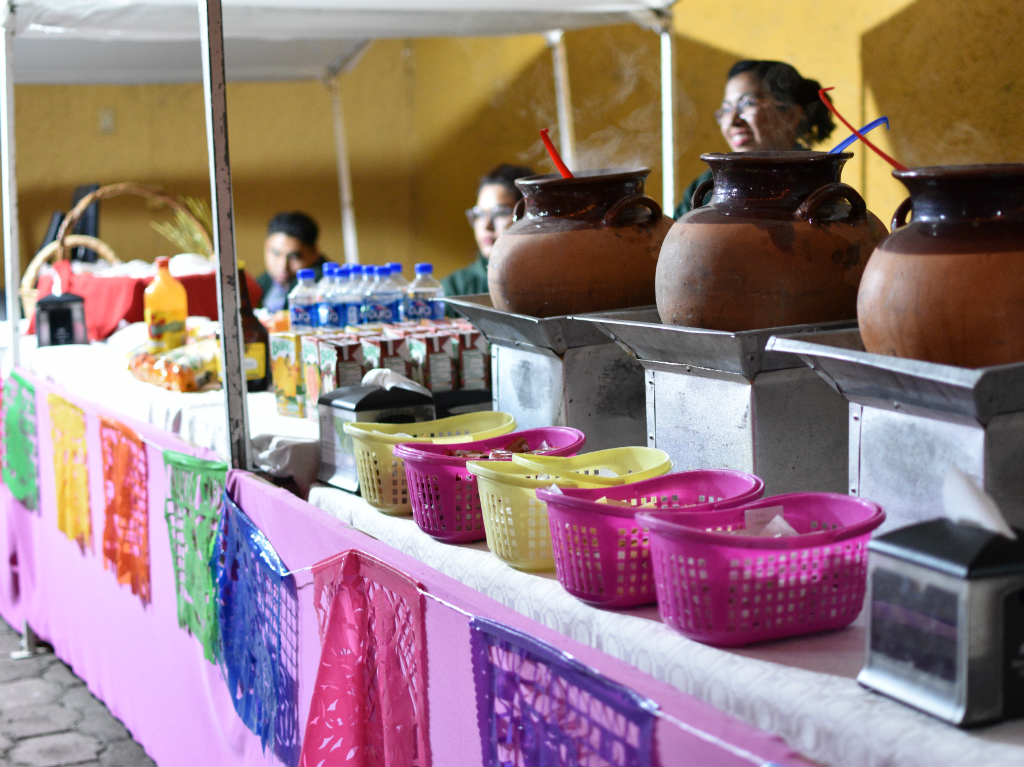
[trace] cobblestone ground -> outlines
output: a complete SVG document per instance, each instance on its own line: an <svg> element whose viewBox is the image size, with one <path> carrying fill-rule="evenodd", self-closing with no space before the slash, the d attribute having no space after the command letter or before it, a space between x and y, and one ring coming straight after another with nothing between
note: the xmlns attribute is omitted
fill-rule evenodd
<svg viewBox="0 0 1024 767"><path fill-rule="evenodd" d="M9 654L20 647L20 636L5 622L0 619L0 765L50 767L98 765L133 767L154 764L120 721L111 714L103 703L91 695L82 680L51 652L27 659L13 661Z"/></svg>

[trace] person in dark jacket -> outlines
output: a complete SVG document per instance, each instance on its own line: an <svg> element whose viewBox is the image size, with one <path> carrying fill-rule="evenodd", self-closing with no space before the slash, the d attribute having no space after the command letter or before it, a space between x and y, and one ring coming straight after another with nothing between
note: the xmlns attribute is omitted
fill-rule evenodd
<svg viewBox="0 0 1024 767"><path fill-rule="evenodd" d="M446 296L468 295L488 292L487 275L488 260L495 241L512 223L513 208L522 195L514 183L515 179L534 174L529 167L506 164L499 164L479 180L475 205L466 211L467 218L472 228L477 246L477 257L471 264L450 274L441 281Z"/></svg>
<svg viewBox="0 0 1024 767"><path fill-rule="evenodd" d="M722 104L713 114L732 152L771 150L806 150L813 144L827 139L834 129L835 123L831 113L817 95L821 85L816 80L805 78L791 65L785 62L765 60L740 60L728 72ZM701 182L712 177L711 171L707 170L693 181L684 192L682 200L674 212L674 218L678 219L692 208L691 198ZM706 197L697 204L706 204Z"/></svg>
<svg viewBox="0 0 1024 767"><path fill-rule="evenodd" d="M278 213L269 222L264 247L264 255L266 272L259 277L257 281L262 289L262 306L273 313L287 308L287 296L297 282L297 272L303 268L313 268L317 271L316 279L320 280L322 267L328 261L318 250L319 227L313 218L300 211Z"/></svg>

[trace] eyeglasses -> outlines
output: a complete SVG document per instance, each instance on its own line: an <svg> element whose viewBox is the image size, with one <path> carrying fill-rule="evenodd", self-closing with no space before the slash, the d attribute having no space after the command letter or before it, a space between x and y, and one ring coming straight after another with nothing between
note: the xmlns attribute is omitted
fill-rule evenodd
<svg viewBox="0 0 1024 767"><path fill-rule="evenodd" d="M734 113L738 113L744 119L748 118L758 107L764 103L771 103L779 107L785 107L786 105L780 102L752 94L745 94L734 104L724 102L714 113L715 120L721 123L726 116L731 119Z"/></svg>
<svg viewBox="0 0 1024 767"><path fill-rule="evenodd" d="M478 206L466 209L465 213L468 221L472 226L478 220L484 219L491 223L500 218L510 218L513 214L513 208L510 206L499 206L492 208L482 208Z"/></svg>

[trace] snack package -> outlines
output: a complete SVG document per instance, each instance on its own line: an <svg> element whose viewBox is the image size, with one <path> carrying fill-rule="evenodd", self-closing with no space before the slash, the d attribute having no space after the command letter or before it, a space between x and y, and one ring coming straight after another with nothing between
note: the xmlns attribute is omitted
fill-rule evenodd
<svg viewBox="0 0 1024 767"><path fill-rule="evenodd" d="M303 381L301 335L290 331L270 334L270 353L272 374L278 414L300 418L305 416L305 402Z"/></svg>

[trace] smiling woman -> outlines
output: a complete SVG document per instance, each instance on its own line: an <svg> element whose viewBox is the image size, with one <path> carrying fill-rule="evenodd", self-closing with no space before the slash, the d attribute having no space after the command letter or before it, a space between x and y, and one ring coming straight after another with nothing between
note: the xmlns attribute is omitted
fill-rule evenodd
<svg viewBox="0 0 1024 767"><path fill-rule="evenodd" d="M803 150L827 138L835 127L833 117L817 95L820 85L816 80L805 78L791 65L785 62L762 60L740 60L729 69L722 104L713 115L732 152L744 152L766 150ZM709 169L690 184L674 214L676 220L692 208L692 197L700 182L712 177Z"/></svg>

